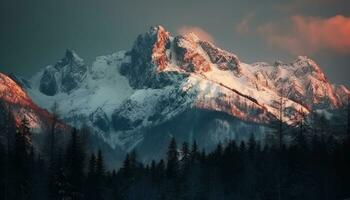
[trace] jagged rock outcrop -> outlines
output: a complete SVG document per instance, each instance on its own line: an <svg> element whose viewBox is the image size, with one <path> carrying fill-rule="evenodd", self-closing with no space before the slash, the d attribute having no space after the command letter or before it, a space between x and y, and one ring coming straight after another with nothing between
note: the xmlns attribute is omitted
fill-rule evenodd
<svg viewBox="0 0 350 200"><path fill-rule="evenodd" d="M104 111L100 108L97 109L97 110L90 115L90 119L93 125L98 128L102 131L106 133L109 132L110 128L110 123L108 117Z"/></svg>
<svg viewBox="0 0 350 200"><path fill-rule="evenodd" d="M59 92L63 92L68 93L72 91L73 89L77 88L79 84L83 81L86 75L87 68L83 61L75 52L71 50L67 50L63 59L62 59L54 65L47 66L43 72L40 82L39 90L43 93L49 96L53 96Z"/></svg>

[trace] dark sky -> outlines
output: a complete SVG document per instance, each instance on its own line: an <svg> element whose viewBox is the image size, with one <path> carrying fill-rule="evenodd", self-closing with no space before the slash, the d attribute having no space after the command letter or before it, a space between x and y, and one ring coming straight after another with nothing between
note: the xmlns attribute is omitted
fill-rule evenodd
<svg viewBox="0 0 350 200"><path fill-rule="evenodd" d="M277 60L289 62L295 59L297 55L306 55L316 60L332 82L350 85L350 23L350 2L346 0L222 0L215 1L211 0L130 0L124 1L109 0L0 0L0 71L28 76L32 75L39 69L47 65L54 63L63 56L65 49L69 48L73 49L90 64L96 56L109 54L117 50L129 50L138 34L145 32L153 25L162 25L174 35L180 32L192 31L197 32L201 36L212 40L220 47L231 51L238 55L241 60L248 63L259 61L265 61L271 63Z"/></svg>

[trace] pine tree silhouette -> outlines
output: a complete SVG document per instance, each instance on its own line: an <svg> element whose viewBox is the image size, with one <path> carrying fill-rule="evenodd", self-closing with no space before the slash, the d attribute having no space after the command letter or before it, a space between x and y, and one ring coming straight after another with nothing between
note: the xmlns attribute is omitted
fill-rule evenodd
<svg viewBox="0 0 350 200"><path fill-rule="evenodd" d="M68 183L68 193L71 199L82 199L82 189L84 177L84 160L85 154L83 148L82 150L82 145L76 129L73 129L72 133L71 134L71 139L68 145L65 157L66 167L66 171Z"/></svg>
<svg viewBox="0 0 350 200"><path fill-rule="evenodd" d="M167 155L167 177L169 178L173 178L177 177L179 168L179 154L177 148L177 146L175 138L172 138L169 145Z"/></svg>
<svg viewBox="0 0 350 200"><path fill-rule="evenodd" d="M95 199L98 200L103 199L104 188L105 180L105 166L103 156L101 150L99 150L97 155L96 168L96 184L95 182L97 194Z"/></svg>
<svg viewBox="0 0 350 200"><path fill-rule="evenodd" d="M13 159L13 163L11 167L13 169L15 186L14 184L15 194L15 199L25 199L30 198L31 194L31 182L30 165L31 161L30 152L32 148L31 134L29 126L29 122L24 116L21 121L17 131L15 135L15 143Z"/></svg>

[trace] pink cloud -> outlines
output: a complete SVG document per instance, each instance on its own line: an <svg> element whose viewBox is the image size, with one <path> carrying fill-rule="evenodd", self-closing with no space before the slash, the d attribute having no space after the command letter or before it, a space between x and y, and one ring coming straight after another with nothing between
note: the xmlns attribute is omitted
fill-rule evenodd
<svg viewBox="0 0 350 200"><path fill-rule="evenodd" d="M258 32L263 35L269 44L285 49L294 54L311 54L321 50L328 50L345 54L350 54L350 17L346 17L339 15L330 18L308 17L297 15L290 18L291 27L287 30L280 24L272 23L263 25L258 27Z"/></svg>
<svg viewBox="0 0 350 200"><path fill-rule="evenodd" d="M246 34L250 32L250 24L253 19L255 15L252 13L246 16L236 25L235 30L237 33L242 34Z"/></svg>
<svg viewBox="0 0 350 200"><path fill-rule="evenodd" d="M336 4L340 4L347 0L293 0L286 2L282 1L280 4L276 4L277 11L278 10L284 12L295 12L303 8L313 6L331 6Z"/></svg>
<svg viewBox="0 0 350 200"><path fill-rule="evenodd" d="M183 26L179 28L177 32L180 34L184 34L193 33L197 35L200 39L213 43L215 43L215 41L214 37L204 30L202 28L194 26Z"/></svg>

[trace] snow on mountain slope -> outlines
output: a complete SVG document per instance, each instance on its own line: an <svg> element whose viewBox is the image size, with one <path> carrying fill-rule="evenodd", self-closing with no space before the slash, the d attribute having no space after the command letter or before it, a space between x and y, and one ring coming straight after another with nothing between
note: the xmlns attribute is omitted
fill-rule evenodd
<svg viewBox="0 0 350 200"><path fill-rule="evenodd" d="M129 85L127 79L119 74L119 68L121 63L128 61L127 57L123 51L115 53L111 55L97 57L92 66L86 66L83 60L73 50L67 50L65 56L57 64L48 66L34 76L29 80L30 86L25 88L29 95L37 104L50 111L55 101L58 105L59 113L68 124L79 127L83 124L90 125L92 129L103 138L107 132L109 136L113 131L110 127L110 123L112 112L127 98L133 93L133 89ZM56 92L49 95L41 91L42 86L47 84L47 82L54 82L57 87ZM70 85L66 83L67 79L61 79L66 74L70 74L71 77L77 77L73 87L68 91L61 88L68 88L64 85ZM108 138L108 142L113 146L118 143L117 139ZM53 75L48 75L46 71L54 69ZM87 70L77 70L83 66ZM64 67L57 68L56 66L60 66L65 63Z"/></svg>
<svg viewBox="0 0 350 200"><path fill-rule="evenodd" d="M295 61L289 64L278 62L273 66L262 63L256 63L252 65L258 73L265 74L267 79L269 79L271 83L269 86L275 90L281 95L285 96L292 100L304 105L309 109L322 108L326 107L337 108L347 103L337 95L343 95L347 93L345 86L341 86L346 90L340 91L334 90L332 85L328 81L325 75L316 63L312 60L304 56L299 56Z"/></svg>
<svg viewBox="0 0 350 200"><path fill-rule="evenodd" d="M196 93L192 103L199 107L226 112L244 120L253 121L262 123L267 121L278 114L278 106L276 105L280 97L279 92L262 84L258 84L259 79L252 72L253 70L251 66L240 62L236 56L218 48L207 42L200 41L194 34L190 34L173 38L161 27L155 27L148 33L141 35L131 51L131 63L122 66L122 73L129 77L129 82L137 88L141 88L145 87L156 88L174 84L174 82L185 83L181 88L185 88ZM290 121L299 112L309 112L304 106L286 98L286 106L290 111L289 115L286 115L286 121ZM149 56L152 48L161 49L156 51L156 56ZM255 112L250 116L248 111L255 110L264 113L260 115ZM160 43L164 46L159 46L158 40L167 41ZM139 74L152 74L148 76L143 76ZM221 98L227 95L227 99ZM143 49L139 45L144 45ZM139 80L141 76L142 81Z"/></svg>
<svg viewBox="0 0 350 200"><path fill-rule="evenodd" d="M74 65L68 65L68 69L72 70L69 72L58 69L55 73L55 77L62 77L64 73L70 73L71 75L76 77L80 75L85 78L79 80L77 83L78 87L74 88L69 92L62 91L58 91L55 95L51 96L45 94L40 91L42 84L42 79L48 79L45 75L45 70L53 67L49 66L42 71L35 75L31 80L31 88L26 89L31 97L42 106L47 109L50 109L54 102L58 102L60 111L65 115L70 115L91 114L99 108L107 112L118 106L121 102L133 92L133 88L130 88L125 77L119 75L118 70L118 66L124 58L124 52L119 52L108 56L104 56L98 57L91 67L88 67L84 74L75 74L74 70ZM78 59L82 62L84 61L74 53L75 57L74 59ZM66 83L63 81L58 86L60 89ZM66 60L70 58L66 56L61 60ZM52 76L53 81L58 80L53 77Z"/></svg>
<svg viewBox="0 0 350 200"><path fill-rule="evenodd" d="M0 108L2 109L10 110L17 126L24 117L29 121L29 125L33 132L38 133L46 130L48 122L53 118L47 111L37 106L30 98L20 85L19 85L7 75L0 73L0 99L3 104L4 108Z"/></svg>
<svg viewBox="0 0 350 200"><path fill-rule="evenodd" d="M58 102L61 114L69 124L76 126L86 123L92 128L93 132L100 136L112 147L119 147L128 150L141 145L151 138L153 134L145 134L150 130L165 131L175 135L175 125L170 125L174 130L165 130L160 128L165 124L177 122L179 116L196 116L200 113L210 116L206 111L220 114L209 120L207 124L212 124L208 133L213 134L209 138L221 138L220 134L232 137L242 131L239 127L248 127L265 126L276 119L279 115L280 101L284 101L284 112L283 121L288 124L294 124L297 119L315 109L334 109L345 105L350 94L348 89L344 86L334 86L329 83L326 77L317 64L309 58L300 57L294 62L287 64L277 62L273 65L262 63L247 64L240 61L236 55L216 47L211 43L201 40L193 33L173 37L163 27L158 26L139 36L130 51L124 52L118 52L111 55L98 57L91 66L85 65L82 59L73 51L67 51L65 57L56 64L45 68L30 80L30 86L26 86L28 93L36 103L48 110L54 102ZM213 133L214 129L223 130L214 124L225 125L225 135L220 131ZM192 137L194 131L188 131L186 138ZM194 125L189 124L187 129L195 129ZM228 116L239 121L234 123ZM205 118L198 117L201 123ZM264 129L253 128L260 131Z"/></svg>

